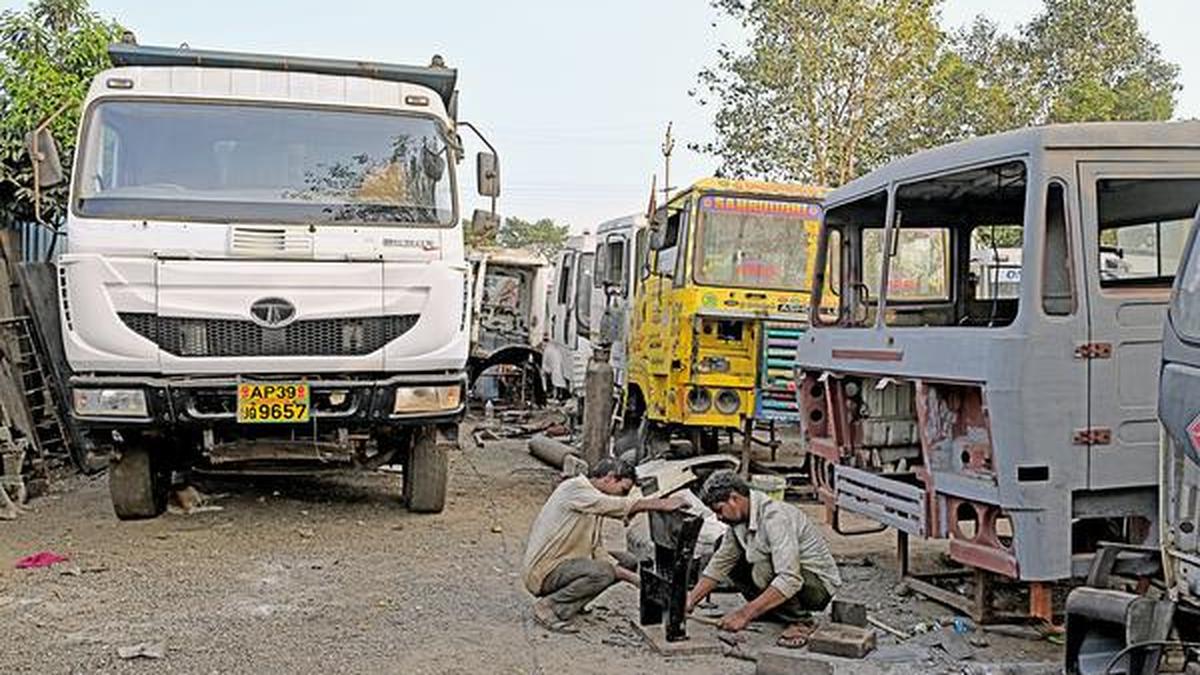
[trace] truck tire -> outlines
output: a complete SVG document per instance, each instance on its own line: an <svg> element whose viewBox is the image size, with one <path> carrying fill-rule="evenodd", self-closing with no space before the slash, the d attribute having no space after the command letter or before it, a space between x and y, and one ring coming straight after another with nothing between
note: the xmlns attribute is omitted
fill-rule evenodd
<svg viewBox="0 0 1200 675"><path fill-rule="evenodd" d="M437 444L434 427L424 427L414 432L407 458L403 468L403 495L404 501L410 511L420 513L440 513L444 509L448 478L448 455L446 447Z"/></svg>
<svg viewBox="0 0 1200 675"><path fill-rule="evenodd" d="M122 450L120 458L111 463L108 470L111 500L116 516L121 520L133 520L154 518L166 511L168 491L168 478L159 470L147 447L140 445L129 445Z"/></svg>

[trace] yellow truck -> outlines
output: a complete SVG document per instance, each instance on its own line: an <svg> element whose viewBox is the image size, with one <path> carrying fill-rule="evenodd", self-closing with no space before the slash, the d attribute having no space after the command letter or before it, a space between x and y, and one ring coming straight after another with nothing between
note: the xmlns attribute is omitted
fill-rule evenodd
<svg viewBox="0 0 1200 675"><path fill-rule="evenodd" d="M638 429L641 458L656 456L666 450L672 437L688 438L699 452L715 450L720 429L752 431L755 419L798 424L801 414L795 398L793 365L796 347L808 325L809 291L824 189L812 186L706 178L677 193L653 213L632 306L623 423Z"/></svg>

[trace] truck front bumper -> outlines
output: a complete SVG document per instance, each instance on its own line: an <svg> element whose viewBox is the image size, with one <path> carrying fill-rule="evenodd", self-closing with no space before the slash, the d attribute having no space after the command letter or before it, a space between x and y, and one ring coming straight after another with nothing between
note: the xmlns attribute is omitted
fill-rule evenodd
<svg viewBox="0 0 1200 675"><path fill-rule="evenodd" d="M465 411L466 375L463 371L394 375L380 378L354 377L323 379L303 375L235 378L192 377L182 376L160 377L76 375L70 379L72 417L83 426L95 429L125 429L143 427L209 428L237 424L236 404L238 386L243 382L306 381L310 388L311 420L303 425L268 425L279 428L319 425L356 429L373 428L385 425L419 425L457 422ZM79 413L74 406L74 391L99 389L141 392L145 402L144 410L131 414L99 416ZM394 413L397 390L401 389L450 385L461 387L457 408Z"/></svg>

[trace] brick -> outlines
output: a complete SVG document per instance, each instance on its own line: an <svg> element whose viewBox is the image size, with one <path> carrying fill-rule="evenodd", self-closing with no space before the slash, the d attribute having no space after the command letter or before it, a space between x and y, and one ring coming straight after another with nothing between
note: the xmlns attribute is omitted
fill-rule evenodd
<svg viewBox="0 0 1200 675"><path fill-rule="evenodd" d="M689 625L689 638L681 641L670 642L666 640L664 626L660 625L641 626L635 624L637 628L651 648L660 655L669 657L680 656L717 655L722 654L722 644L717 640L715 628L697 627Z"/></svg>
<svg viewBox="0 0 1200 675"><path fill-rule="evenodd" d="M794 649L768 648L759 652L755 674L760 675L794 675L801 672L807 675L834 675L834 665L828 661L823 660Z"/></svg>
<svg viewBox="0 0 1200 675"><path fill-rule="evenodd" d="M863 658L875 648L876 642L875 633L871 630L848 625L831 623L820 626L809 638L808 648L812 652L859 659Z"/></svg>
<svg viewBox="0 0 1200 675"><path fill-rule="evenodd" d="M863 604L849 601L839 600L834 600L831 607L831 618L834 623L845 624L862 628L867 628L868 624L867 617L867 608Z"/></svg>

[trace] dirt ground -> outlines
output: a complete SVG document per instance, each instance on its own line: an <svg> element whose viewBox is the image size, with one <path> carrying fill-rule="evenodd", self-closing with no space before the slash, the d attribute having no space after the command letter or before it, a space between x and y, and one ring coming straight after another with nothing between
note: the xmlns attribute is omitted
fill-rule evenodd
<svg viewBox="0 0 1200 675"><path fill-rule="evenodd" d="M631 623L637 616L637 591L625 585L608 590L576 635L548 634L529 619L530 600L519 582L519 568L528 526L559 477L527 455L524 441L498 441L477 448L464 433L464 449L451 456L451 499L443 515L412 515L398 506L399 478L393 474L203 482L199 485L223 510L123 524L112 515L105 478L71 478L60 483L17 521L0 523L0 673L234 672L577 673L753 673L754 663L720 656L662 658L643 645ZM897 592L892 533L844 539L829 533L847 583L839 596L866 602L875 615L903 630L951 613L943 607ZM1058 648L1044 641L973 632L987 640L988 647L972 647L970 661L957 661L919 637L902 648L885 636L878 657L911 667L912 672L961 672L968 663L1047 662L1060 658ZM46 569L15 570L16 559L45 549L68 556L70 561ZM121 659L117 650L144 643L165 645L162 659ZM763 624L744 648L750 654L773 641L778 628ZM938 548L925 546L916 553L919 564L937 562ZM615 522L607 533L614 548L624 540ZM722 606L735 604L733 597L722 596ZM820 509L805 507L818 520Z"/></svg>

